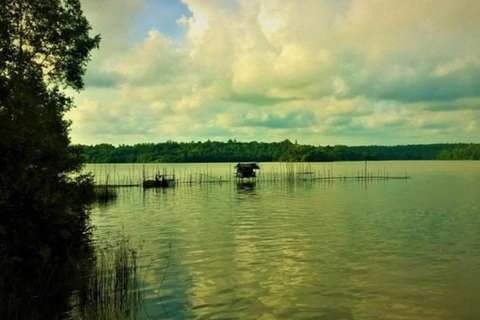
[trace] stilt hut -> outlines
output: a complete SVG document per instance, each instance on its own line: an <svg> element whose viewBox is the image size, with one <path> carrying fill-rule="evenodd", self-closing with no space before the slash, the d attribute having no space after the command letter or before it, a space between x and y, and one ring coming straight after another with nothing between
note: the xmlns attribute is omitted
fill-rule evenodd
<svg viewBox="0 0 480 320"><path fill-rule="evenodd" d="M255 170L260 169L260 167L255 163L239 163L235 166L236 172L236 177L241 179L246 178L256 178L256 174Z"/></svg>

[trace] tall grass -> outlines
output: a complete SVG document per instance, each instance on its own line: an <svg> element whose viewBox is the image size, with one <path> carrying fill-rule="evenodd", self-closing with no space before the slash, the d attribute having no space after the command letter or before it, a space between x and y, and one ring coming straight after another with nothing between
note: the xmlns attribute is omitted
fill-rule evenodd
<svg viewBox="0 0 480 320"><path fill-rule="evenodd" d="M101 203L106 203L115 200L117 197L117 192L114 188L107 185L103 186L95 186L94 191L94 197L96 202Z"/></svg>
<svg viewBox="0 0 480 320"><path fill-rule="evenodd" d="M106 203L115 200L117 197L117 193L115 189L111 186L109 184L109 177L107 174L105 185L96 185L94 188L94 198L96 202L101 203Z"/></svg>
<svg viewBox="0 0 480 320"><path fill-rule="evenodd" d="M138 247L132 246L126 237L121 236L115 243L100 250L95 261L91 264L91 271L88 277L81 286L76 296L76 307L73 313L74 318L78 318L88 320L92 319L100 320L119 319L124 320L137 319L139 311L143 304L144 295L141 289L144 283L144 278L139 267L139 260L137 250Z"/></svg>
<svg viewBox="0 0 480 320"><path fill-rule="evenodd" d="M74 319L87 320L109 320L113 319L126 320L138 319L140 310L144 305L144 295L143 290L147 269L140 267L139 254L142 249L141 245L133 244L123 235L119 235L113 242L98 249L95 256L89 254L82 257L75 256L67 257L67 262L57 265L46 264L37 266L32 270L26 271L20 270L0 255L0 320L12 320Z"/></svg>

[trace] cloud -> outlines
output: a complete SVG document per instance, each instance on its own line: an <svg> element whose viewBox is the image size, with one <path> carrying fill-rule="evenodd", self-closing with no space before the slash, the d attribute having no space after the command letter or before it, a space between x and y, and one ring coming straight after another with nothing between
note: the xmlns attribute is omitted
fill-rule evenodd
<svg viewBox="0 0 480 320"><path fill-rule="evenodd" d="M115 87L123 81L123 75L118 72L95 69L91 68L85 77L85 85L88 87L97 87L101 88L104 87L108 88L111 87Z"/></svg>
<svg viewBox="0 0 480 320"><path fill-rule="evenodd" d="M185 33L174 37L153 28L147 33L132 35L131 31L150 3L142 1L84 1L85 11L95 30L101 30L104 41L101 50L95 55L86 77L87 89L78 99L83 99L74 115L73 135L75 139L88 134L88 142L102 142L107 138L117 143L127 140L157 141L171 139L191 140L199 137L222 139L248 137L261 140L294 139L311 143L395 143L443 141L479 141L480 57L480 2L467 0L305 0L293 2L289 0L184 0L176 5L186 6L191 14L179 14L172 23L185 29ZM84 101L96 101L102 111L96 119L90 111L93 106Z"/></svg>
<svg viewBox="0 0 480 320"><path fill-rule="evenodd" d="M156 83L164 83L172 81L181 81L177 76L181 75L182 77L187 74L185 66L188 62L188 58L182 50L174 48L172 41L157 30L153 29L148 32L147 37L144 42L138 45L130 52L123 55L117 68L118 72L125 77L126 82L139 85L152 85Z"/></svg>

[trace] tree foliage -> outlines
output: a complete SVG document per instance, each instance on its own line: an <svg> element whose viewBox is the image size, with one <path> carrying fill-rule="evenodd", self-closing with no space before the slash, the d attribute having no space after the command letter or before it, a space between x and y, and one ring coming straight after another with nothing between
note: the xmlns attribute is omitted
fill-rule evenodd
<svg viewBox="0 0 480 320"><path fill-rule="evenodd" d="M87 20L83 15L79 0L0 0L1 31L0 72L5 79L13 80L34 75L42 77L41 81L50 84L62 84L78 90L83 88L83 77L86 65L92 49L98 46L100 39L98 35L92 38L89 34L90 26Z"/></svg>
<svg viewBox="0 0 480 320"><path fill-rule="evenodd" d="M330 146L316 146L295 144L287 140L280 142L269 143L257 142L238 142L230 140L226 143L213 141L181 143L169 141L164 143L138 144L132 146L122 145L115 147L109 144L101 144L93 146L82 146L86 161L92 163L137 163L160 162L223 162L256 161L262 162L277 161L310 161L314 162L335 161L389 160L424 160L447 159L480 159L480 144L443 144L384 146L346 146L342 145Z"/></svg>
<svg viewBox="0 0 480 320"><path fill-rule="evenodd" d="M66 111L73 106L72 100L61 90L69 87L80 91L84 85L82 80L91 50L97 47L100 40L99 36L90 37L90 25L83 15L79 0L0 0L0 213L0 255L32 258L38 256L47 260L65 245L72 245L85 230L87 204L85 200L91 189L88 177L80 176L72 179L73 174L79 171L82 165L81 149L71 146L68 134L70 123L63 118Z"/></svg>
<svg viewBox="0 0 480 320"><path fill-rule="evenodd" d="M466 144L464 145L459 145L452 148L445 149L439 152L437 158L440 160L480 160L480 144Z"/></svg>

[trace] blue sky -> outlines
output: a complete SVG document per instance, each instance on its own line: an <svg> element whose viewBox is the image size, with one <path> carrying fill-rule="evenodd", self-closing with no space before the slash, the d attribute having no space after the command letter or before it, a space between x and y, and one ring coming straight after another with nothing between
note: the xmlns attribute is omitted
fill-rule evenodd
<svg viewBox="0 0 480 320"><path fill-rule="evenodd" d="M142 9L137 13L132 23L136 31L136 36L132 39L135 41L142 41L151 29L157 29L166 36L175 39L183 39L187 29L183 27L176 22L180 17L184 16L188 18L192 16L192 14L189 10L187 5L180 1L174 0L145 0Z"/></svg>
<svg viewBox="0 0 480 320"><path fill-rule="evenodd" d="M480 2L473 0L220 0L83 0L82 5L95 33L102 34L101 48L94 52L86 76L86 90L74 95L77 107L69 115L73 122L71 135L73 142L90 144L106 142L116 144L145 142L207 140L276 141L288 139L311 144L391 144L450 142L480 142Z"/></svg>

